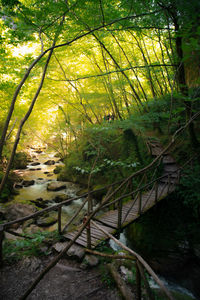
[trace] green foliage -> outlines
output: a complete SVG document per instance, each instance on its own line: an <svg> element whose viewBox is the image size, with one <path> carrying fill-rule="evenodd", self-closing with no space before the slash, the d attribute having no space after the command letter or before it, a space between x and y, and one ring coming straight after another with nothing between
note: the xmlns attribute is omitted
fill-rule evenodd
<svg viewBox="0 0 200 300"><path fill-rule="evenodd" d="M28 155L24 152L19 152L15 154L14 160L12 166L13 169L25 169L27 167L28 159Z"/></svg>
<svg viewBox="0 0 200 300"><path fill-rule="evenodd" d="M9 263L11 263L17 261L21 259L25 256L38 256L47 255L50 253L47 246L44 251L42 248L43 245L43 247L48 244L51 243L58 241L60 237L57 231L52 232L42 231L44 232L38 231L37 233L30 235L31 239L17 239L13 241L7 240L4 241L3 246L3 252L5 260Z"/></svg>

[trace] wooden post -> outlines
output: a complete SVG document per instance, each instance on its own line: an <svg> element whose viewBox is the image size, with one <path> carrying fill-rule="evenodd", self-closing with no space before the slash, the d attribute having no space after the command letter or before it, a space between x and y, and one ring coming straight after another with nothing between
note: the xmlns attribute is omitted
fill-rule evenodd
<svg viewBox="0 0 200 300"><path fill-rule="evenodd" d="M155 300L154 296L153 295L148 281L145 275L144 270L142 265L139 261L138 259L136 263L140 272L141 277L143 278L144 284L145 289L148 300Z"/></svg>
<svg viewBox="0 0 200 300"><path fill-rule="evenodd" d="M140 271L137 264L137 259L135 264L136 270L136 298L137 300L141 300L141 278Z"/></svg>
<svg viewBox="0 0 200 300"><path fill-rule="evenodd" d="M140 190L139 193L138 197L139 197L138 201L139 199L138 213L140 216L141 214L141 206L142 202L141 204L142 200L142 190Z"/></svg>
<svg viewBox="0 0 200 300"><path fill-rule="evenodd" d="M3 226L1 224L0 226L0 267L4 266L3 265L3 248L2 250L3 246L4 232Z"/></svg>
<svg viewBox="0 0 200 300"><path fill-rule="evenodd" d="M91 249L91 234L90 221L86 228L87 234L87 248L90 249ZM88 191L88 208L87 212L88 218L89 216L92 212L93 211L92 202L90 191Z"/></svg>
<svg viewBox="0 0 200 300"><path fill-rule="evenodd" d="M155 184L155 204L157 204L158 198L158 181L156 181Z"/></svg>
<svg viewBox="0 0 200 300"><path fill-rule="evenodd" d="M62 233L61 224L61 219L62 211L62 207L59 207L58 210L58 231L60 235Z"/></svg>
<svg viewBox="0 0 200 300"><path fill-rule="evenodd" d="M118 229L120 232L121 229L121 227L122 223L121 225L122 219L122 199L120 199L118 203Z"/></svg>

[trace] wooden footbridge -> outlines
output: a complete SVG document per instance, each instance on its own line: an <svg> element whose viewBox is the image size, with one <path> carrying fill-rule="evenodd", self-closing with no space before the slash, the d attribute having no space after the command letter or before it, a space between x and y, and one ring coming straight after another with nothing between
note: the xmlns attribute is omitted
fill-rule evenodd
<svg viewBox="0 0 200 300"><path fill-rule="evenodd" d="M113 234L120 231L131 223L132 223L153 206L157 204L157 202L164 198L170 193L175 190L175 188L179 181L180 175L180 170L175 161L168 153L164 153L160 162L159 160L159 165L162 169L160 176L149 183L144 183L145 176L144 175L139 187L136 191L125 194L112 202L102 207L103 212L94 217L95 222L101 226L106 232ZM94 248L103 240L108 239L108 236L91 223L81 234L75 242L81 246ZM159 143L154 142L149 145L152 156L157 157L160 155L163 150ZM77 235L78 229L70 232L64 233L64 237L71 240ZM106 207L109 207L109 210L105 212ZM114 208L110 209L113 203Z"/></svg>
<svg viewBox="0 0 200 300"><path fill-rule="evenodd" d="M136 220L158 202L174 190L179 181L181 168L179 168L174 160L169 153L165 153L158 142L152 142L147 144L150 152L155 159L149 166L135 173L126 179L107 186L102 189L106 189L105 196L97 208L93 209L92 204L95 197L95 193L101 191L91 191L78 197L69 199L50 207L44 209L26 217L0 225L0 264L2 260L2 246L4 235L4 231L14 235L26 238L27 237L12 230L12 226L17 223L20 224L27 220L36 218L48 212L54 211L58 210L58 230L66 239L71 240L76 239L75 242L80 245L89 248L94 248L102 241L109 237L96 227L89 220L94 220L98 224L108 233L113 234L120 231L125 227ZM61 228L62 208L65 205L80 198L84 199L83 203L75 214L63 228ZM76 238L79 228L72 231L68 230L69 226L76 218L87 203L88 209L85 227L81 234Z"/></svg>

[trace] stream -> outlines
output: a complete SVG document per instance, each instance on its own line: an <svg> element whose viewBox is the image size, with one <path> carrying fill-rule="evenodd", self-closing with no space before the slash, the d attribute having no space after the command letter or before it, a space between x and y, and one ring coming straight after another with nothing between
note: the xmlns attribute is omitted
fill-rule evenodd
<svg viewBox="0 0 200 300"><path fill-rule="evenodd" d="M57 156L53 152L47 153L43 152L39 153L37 149L29 149L29 153L31 157L31 160L27 166L27 168L23 170L16 170L16 173L21 176L24 182L28 182L34 181L34 183L29 186L24 186L16 185L16 189L18 194L13 198L13 203L21 203L34 204L39 207L43 208L43 204L45 207L52 206L68 198L77 197L77 192L81 190L81 188L78 184L74 184L70 182L62 182L66 186L59 190L48 190L48 186L52 183L57 182L57 175L52 171L58 166L62 166L63 164ZM64 226L71 217L76 211L82 203L84 199L80 199L73 201L70 205L66 205L62 207L62 226ZM83 210L79 216L79 218L75 220L73 225L78 224L83 217L85 210ZM46 227L50 231L57 229L57 224L53 224L55 225L49 226L44 225L40 227ZM51 218L57 218L57 212L50 212Z"/></svg>

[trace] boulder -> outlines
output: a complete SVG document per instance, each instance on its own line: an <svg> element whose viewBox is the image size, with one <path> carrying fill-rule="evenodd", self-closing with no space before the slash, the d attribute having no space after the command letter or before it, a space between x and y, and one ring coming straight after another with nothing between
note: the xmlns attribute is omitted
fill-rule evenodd
<svg viewBox="0 0 200 300"><path fill-rule="evenodd" d="M89 254L85 255L84 261L84 265L85 264L89 267L93 267L98 265L99 261L98 257L93 255L87 255Z"/></svg>
<svg viewBox="0 0 200 300"><path fill-rule="evenodd" d="M54 174L59 174L61 172L62 168L61 166L56 166L56 167L53 171Z"/></svg>
<svg viewBox="0 0 200 300"><path fill-rule="evenodd" d="M67 252L67 256L72 257L70 258L75 258L79 260L82 260L83 256L84 258L85 253L84 248L75 244L73 244ZM65 242L63 243L59 242L54 245L53 244L53 249L57 251L56 252L60 253L65 248L69 242Z"/></svg>
<svg viewBox="0 0 200 300"><path fill-rule="evenodd" d="M63 182L53 181L54 182L50 182L47 186L47 190L50 191L58 191L66 188L66 183Z"/></svg>
<svg viewBox="0 0 200 300"><path fill-rule="evenodd" d="M34 185L35 181L36 180L24 180L23 179L22 184L24 187L28 187L32 185Z"/></svg>
<svg viewBox="0 0 200 300"><path fill-rule="evenodd" d="M29 165L34 166L40 165L40 163L38 162L34 162Z"/></svg>
<svg viewBox="0 0 200 300"><path fill-rule="evenodd" d="M44 163L46 165L54 165L55 163L55 161L53 160L49 160Z"/></svg>
<svg viewBox="0 0 200 300"><path fill-rule="evenodd" d="M48 207L48 202L50 201L46 200L43 200L43 198L39 198L35 200L30 200L30 202L34 204L38 207L40 208L44 208Z"/></svg>
<svg viewBox="0 0 200 300"><path fill-rule="evenodd" d="M23 185L18 183L15 183L13 187L16 189L24 188L23 187Z"/></svg>
<svg viewBox="0 0 200 300"><path fill-rule="evenodd" d="M59 203L68 199L69 199L69 196L64 194L60 194L62 195L58 195L54 198L56 199L53 199L54 202ZM71 202L68 203L71 204ZM66 205L68 205L67 203Z"/></svg>
<svg viewBox="0 0 200 300"><path fill-rule="evenodd" d="M19 203L15 203L8 206L7 205L6 212L6 219L11 221L14 220L30 215L36 212L37 210L36 208L31 205Z"/></svg>
<svg viewBox="0 0 200 300"><path fill-rule="evenodd" d="M57 222L57 218L52 216L46 215L39 217L36 222L39 227L48 227L56 223Z"/></svg>

